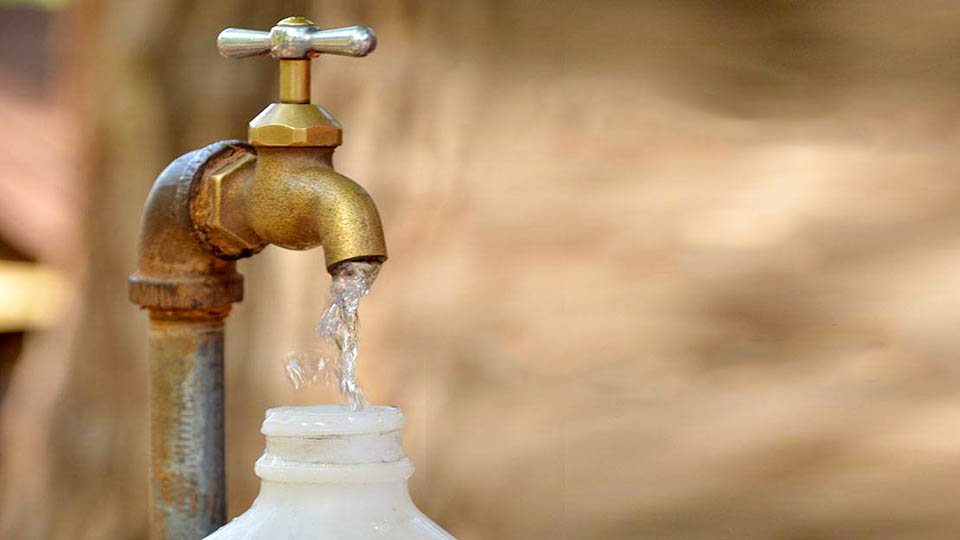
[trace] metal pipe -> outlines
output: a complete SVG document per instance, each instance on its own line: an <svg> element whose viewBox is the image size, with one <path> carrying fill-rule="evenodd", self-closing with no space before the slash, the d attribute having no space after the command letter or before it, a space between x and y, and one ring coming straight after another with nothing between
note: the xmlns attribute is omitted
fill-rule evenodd
<svg viewBox="0 0 960 540"><path fill-rule="evenodd" d="M203 538L221 526L226 520L224 461L224 396L223 373L224 319L227 310L150 310L151 476L151 537L156 538L186 540Z"/></svg>
<svg viewBox="0 0 960 540"><path fill-rule="evenodd" d="M172 162L158 177L144 207L137 269L130 277L129 299L150 311L150 400L151 404L150 535L151 540L197 540L217 529L225 520L223 343L225 318L229 312L231 303L242 299L242 277L236 271L236 262L216 257L193 230L189 209L192 187L210 161L232 153L242 141L223 141L189 153Z"/></svg>

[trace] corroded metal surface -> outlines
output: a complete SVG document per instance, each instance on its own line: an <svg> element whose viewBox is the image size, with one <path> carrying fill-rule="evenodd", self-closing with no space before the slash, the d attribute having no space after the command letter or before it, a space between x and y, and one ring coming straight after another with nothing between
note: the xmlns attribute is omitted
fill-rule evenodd
<svg viewBox="0 0 960 540"><path fill-rule="evenodd" d="M205 169L205 173L194 185L194 192L190 201L190 209L193 223L197 232L207 245L211 247L215 254L226 259L236 259L250 256L262 250L267 244L250 228L242 208L233 202L241 199L247 182L253 174L256 152L252 147L245 145L236 147L230 152L224 152L211 161Z"/></svg>
<svg viewBox="0 0 960 540"><path fill-rule="evenodd" d="M195 232L190 218L189 203L193 183L202 173L206 164L217 156L246 144L241 141L222 141L184 155L173 162L158 176L145 205L142 219L137 268L129 279L129 294L131 301L145 307L163 309L197 309L228 305L242 299L242 279L233 261L217 257Z"/></svg>
<svg viewBox="0 0 960 540"><path fill-rule="evenodd" d="M151 312L150 335L151 465L151 539L156 540L197 540L217 529L225 520L223 361L224 318L229 309L206 311L170 310Z"/></svg>
<svg viewBox="0 0 960 540"><path fill-rule="evenodd" d="M232 302L242 299L242 279L235 269L235 262L217 257L194 231L189 210L192 187L208 162L245 145L242 141L223 141L187 154L171 163L157 179L144 209L137 270L130 276L130 299L150 310L151 475L150 535L153 540L191 540L202 538L225 521L225 502L223 450L223 323Z"/></svg>

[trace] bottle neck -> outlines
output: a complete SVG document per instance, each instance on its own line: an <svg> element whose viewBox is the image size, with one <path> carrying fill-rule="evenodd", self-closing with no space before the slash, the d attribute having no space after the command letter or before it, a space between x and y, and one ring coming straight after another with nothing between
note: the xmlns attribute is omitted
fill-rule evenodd
<svg viewBox="0 0 960 540"><path fill-rule="evenodd" d="M340 407L291 407L270 410L262 430L267 437L265 452L256 463L255 470L266 486L271 482L306 485L327 484L397 484L405 486L405 481L413 473L413 465L403 452L401 440L401 429L404 422L403 416L397 409L378 407L359 412Z"/></svg>
<svg viewBox="0 0 960 540"><path fill-rule="evenodd" d="M378 506L411 501L406 480L374 483L348 483L344 484L324 483L297 483L293 484L262 479L258 499L263 502L281 504L289 507L291 502L300 505L312 498L318 499L328 506L334 502L340 506L351 506L355 504L362 504L368 506Z"/></svg>

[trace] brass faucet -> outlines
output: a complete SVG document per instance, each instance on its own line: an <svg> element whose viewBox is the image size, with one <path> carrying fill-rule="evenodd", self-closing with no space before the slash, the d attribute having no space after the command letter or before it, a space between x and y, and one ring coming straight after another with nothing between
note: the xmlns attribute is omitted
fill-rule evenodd
<svg viewBox="0 0 960 540"><path fill-rule="evenodd" d="M249 142L221 141L179 157L160 174L144 207L137 268L129 279L131 301L150 311L151 410L151 539L202 538L225 522L223 379L223 323L232 303L243 299L242 277L236 270L236 260L256 254L269 244L299 250L323 246L328 271L345 260L385 260L387 255L380 218L371 197L357 184L332 169L332 153L341 142L341 126L328 111L310 102L310 58L323 54L366 56L377 45L373 29L360 26L323 31L304 17L292 17L282 20L268 32L226 28L218 38L219 51L228 59L269 54L280 61L280 101L270 105L249 123Z"/></svg>

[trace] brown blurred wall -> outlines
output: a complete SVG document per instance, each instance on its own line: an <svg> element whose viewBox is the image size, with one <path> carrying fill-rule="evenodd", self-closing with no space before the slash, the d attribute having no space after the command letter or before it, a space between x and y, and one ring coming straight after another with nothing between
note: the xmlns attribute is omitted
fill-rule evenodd
<svg viewBox="0 0 960 540"><path fill-rule="evenodd" d="M960 527L960 502L952 494L960 476L958 333L960 294L952 282L960 263L956 143L960 132L958 40L960 8L951 2L542 2L203 2L86 0L65 14L73 21L83 169L90 188L82 294L65 327L29 345L23 364L56 357L60 379L32 366L16 375L6 404L0 532L3 538L145 538L147 444L145 316L126 301L125 276L132 267L140 206L156 174L176 155L215 140L243 136L245 123L275 94L275 66L263 58L234 63L217 57L213 38L224 25L265 28L284 15L303 12L328 27L365 22L377 28L381 48L368 59L323 58L314 64L314 96L346 126L337 168L366 186L380 206L392 255L362 310L361 378L375 402L401 406L409 416L405 445L418 468L412 480L415 501L459 538L678 539L954 539ZM263 448L258 428L265 407L335 399L329 388L294 392L284 379L279 358L308 340L328 283L321 255L270 249L241 265L248 291L228 325L228 462L231 516L244 510L257 492L251 465ZM31 417L37 402L54 403L52 417ZM8 419L25 417L33 427L22 438Z"/></svg>

